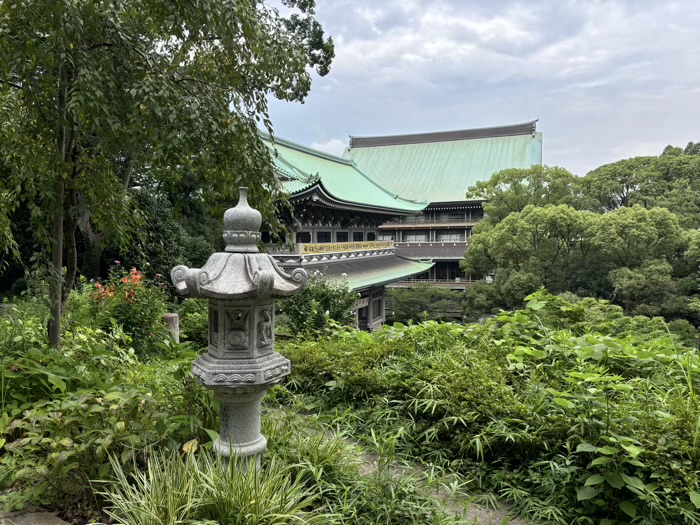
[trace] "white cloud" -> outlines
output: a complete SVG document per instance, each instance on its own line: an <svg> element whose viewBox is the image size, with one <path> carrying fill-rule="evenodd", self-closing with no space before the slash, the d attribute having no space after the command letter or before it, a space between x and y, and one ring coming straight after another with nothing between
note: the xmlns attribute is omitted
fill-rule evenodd
<svg viewBox="0 0 700 525"><path fill-rule="evenodd" d="M640 156L659 156L668 143L666 142L626 142L612 148L611 151L620 158L626 158ZM678 144L682 146L685 144Z"/></svg>
<svg viewBox="0 0 700 525"><path fill-rule="evenodd" d="M562 165L579 174L627 155L660 153L656 145L700 140L700 105L698 101L700 41L696 38L700 21L700 3L696 0L668 2L657 0L403 0L327 0L318 4L318 18L336 41L336 56L329 78L317 80L305 105L272 104L273 121L280 135L339 154L347 142L333 137L445 130L505 124L539 118L544 137L544 161L551 165Z"/></svg>
<svg viewBox="0 0 700 525"><path fill-rule="evenodd" d="M310 147L330 154L338 156L342 156L343 153L347 145L347 141L344 141L337 138L333 138L327 141L319 143L315 142L311 143Z"/></svg>

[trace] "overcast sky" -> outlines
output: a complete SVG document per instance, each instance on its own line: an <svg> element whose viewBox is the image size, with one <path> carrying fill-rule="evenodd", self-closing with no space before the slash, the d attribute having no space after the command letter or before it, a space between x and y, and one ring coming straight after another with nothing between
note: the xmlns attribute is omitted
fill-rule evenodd
<svg viewBox="0 0 700 525"><path fill-rule="evenodd" d="M637 155L658 155L667 143L683 146L689 141L700 142L700 0L667 1L653 0L317 0L317 17L335 41L336 55L330 74L323 79L315 75L311 92L304 105L272 101L271 114L276 135L339 155L347 144L349 135L382 135L488 127L539 119L538 128L544 135L544 164L563 166L579 176L602 164Z"/></svg>

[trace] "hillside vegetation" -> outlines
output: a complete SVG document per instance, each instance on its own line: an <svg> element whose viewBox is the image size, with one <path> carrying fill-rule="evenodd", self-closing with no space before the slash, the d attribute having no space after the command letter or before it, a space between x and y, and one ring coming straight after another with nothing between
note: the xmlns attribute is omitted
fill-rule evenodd
<svg viewBox="0 0 700 525"><path fill-rule="evenodd" d="M397 451L409 457L453 469L470 478L472 490L494 490L536 523L619 524L700 523L700 489L697 472L700 456L699 366L697 352L669 330L662 319L623 316L620 308L590 298L572 302L540 291L528 298L525 309L499 315L483 324L455 325L429 321L419 325L386 327L374 335L345 329L320 339L290 342L282 349L295 365L288 389L325 414L331 423L370 439L374 435L391 436Z"/></svg>
<svg viewBox="0 0 700 525"><path fill-rule="evenodd" d="M534 166L529 169L510 169L496 173L487 181L477 183L467 191L467 198L484 199L485 220L475 226L462 268L473 275L492 276L494 286L476 285L467 290L463 303L466 316L470 321L499 309L522 306L522 298L543 286L554 293L571 292L583 297L590 296L608 299L624 307L629 315L663 316L668 320L686 321L697 327L700 323L700 283L697 272L700 261L700 146L690 142L685 149L668 146L659 157L636 157L601 166L580 178L559 167Z"/></svg>

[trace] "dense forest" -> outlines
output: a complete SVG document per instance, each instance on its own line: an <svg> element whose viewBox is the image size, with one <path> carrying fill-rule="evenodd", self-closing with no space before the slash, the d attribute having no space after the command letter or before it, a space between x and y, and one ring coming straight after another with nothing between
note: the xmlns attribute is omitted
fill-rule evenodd
<svg viewBox="0 0 700 525"><path fill-rule="evenodd" d="M698 272L700 255L700 145L691 142L684 149L668 146L660 156L631 158L602 166L579 178L562 168L537 166L527 170L505 170L469 189L468 197L484 199L485 220L474 228L463 264L464 270L493 277L493 285L479 284L468 290L465 302L466 315L471 319L495 308L508 308L521 305L523 297L543 286L553 293L571 292L578 295L609 299L623 306L629 315L662 316L669 320L685 320L696 326L700 323L700 284Z"/></svg>

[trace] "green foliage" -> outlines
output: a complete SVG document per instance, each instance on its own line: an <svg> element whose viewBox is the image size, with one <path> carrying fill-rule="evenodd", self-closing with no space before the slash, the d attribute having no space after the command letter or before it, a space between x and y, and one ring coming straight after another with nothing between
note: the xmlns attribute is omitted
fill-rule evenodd
<svg viewBox="0 0 700 525"><path fill-rule="evenodd" d="M461 304L462 293L434 286L418 284L411 288L396 288L387 290L386 297L387 322L400 322L405 323L410 321L417 322L429 319L441 321L461 318Z"/></svg>
<svg viewBox="0 0 700 525"><path fill-rule="evenodd" d="M697 314L688 306L698 292L698 281L695 269L699 244L696 233L680 229L676 215L663 208L647 209L639 205L620 208L602 215L576 210L565 205L540 207L529 205L520 212L512 213L496 225L484 224L475 229L462 266L469 272L494 275L494 291L487 291L483 286L467 292L469 310L480 304L483 310L470 310L472 319L497 307L510 308L520 306L522 297L543 286L555 293L568 292L617 298L629 313L697 321Z"/></svg>
<svg viewBox="0 0 700 525"><path fill-rule="evenodd" d="M404 468L395 469L401 458L394 453L394 439L385 439L375 435L368 444L371 450L377 454L373 459L374 466L362 465L369 458L360 456L355 446L348 442L348 438L334 429L319 425L317 421L288 411L278 412L265 420L265 434L276 437L268 442L268 454L288 465L290 472L302 479L307 490L319 495L315 503L317 511L333 515L346 525L375 525L380 523L390 525L422 525L426 524L455 525L465 523L457 517L451 517L422 482L420 474ZM284 389L278 386L278 393Z"/></svg>
<svg viewBox="0 0 700 525"><path fill-rule="evenodd" d="M618 299L630 314L665 315L669 319L682 319L697 324L699 319L695 308L700 290L697 272L699 245L696 229L700 226L700 161L697 144L691 142L685 149L668 146L660 157L636 157L601 166L580 179L559 168L535 167L528 170L505 170L469 189L468 197L485 199L484 208L488 217L474 228L462 268L470 273L495 277L495 291L488 292L482 286L467 294L466 315L474 320L496 307L519 307L521 297L543 285L554 292L570 291L582 295Z"/></svg>
<svg viewBox="0 0 700 525"><path fill-rule="evenodd" d="M698 217L700 210L700 186L697 178L700 173L700 156L691 153L685 154L681 150L680 154L665 154L658 157L636 157L601 166L587 174L582 181L588 207L595 211L610 211L637 204L646 208L661 207L666 208L677 215L682 226L686 228L697 228L700 224ZM688 146L689 153L694 147L691 142Z"/></svg>
<svg viewBox="0 0 700 525"><path fill-rule="evenodd" d="M323 331L332 325L331 321L341 325L354 325L354 313L353 306L357 299L357 295L351 290L347 283L324 278L320 276L311 276L302 292L278 302L279 312L285 316L285 324L292 334Z"/></svg>
<svg viewBox="0 0 700 525"><path fill-rule="evenodd" d="M98 327L107 330L118 324L131 339L135 349L140 355L158 350L154 344L162 341L168 337L161 316L168 311L168 298L166 292L167 286L162 275L158 274L151 280L135 268L127 272L119 265L111 273L109 279L103 282L83 283L83 289L75 300L81 301L80 295L87 295L89 312L83 314L93 318Z"/></svg>
<svg viewBox="0 0 700 525"><path fill-rule="evenodd" d="M493 314L504 303L497 288L492 283L488 283L484 281L479 281L466 288L463 297L462 303L464 320L468 322L477 322L482 316Z"/></svg>
<svg viewBox="0 0 700 525"><path fill-rule="evenodd" d="M46 305L31 298L19 301L0 318L0 344L4 350L0 361L0 508L7 512L31 504L62 512L62 517L78 522L171 523L343 523L347 525L457 524L458 520L450 518L430 494L423 490L418 476L408 473L397 476L388 466L394 455L385 454L372 474L361 473L359 453L340 436L328 437L329 430L308 417L275 408L263 414L263 430L269 441L268 453L263 456L262 470L251 469L245 474L224 467L207 452L218 426L218 410L213 398L190 373L191 362L196 355L187 344L160 343L161 354L144 363L128 345L130 339L117 327L110 332L90 327L95 324L73 300L65 318L65 339L61 351L48 347L42 334ZM280 386L274 388L270 405L290 395ZM173 452L178 448L187 453L184 457Z"/></svg>
<svg viewBox="0 0 700 525"><path fill-rule="evenodd" d="M580 212L566 205L537 207L529 204L522 211L511 213L495 226L484 225L471 237L469 249L466 255L465 267L470 272L489 273L494 272L498 269L539 275L541 280L538 284L544 284L555 291L562 291L566 289L577 266L586 261L586 257L590 249L591 234L599 217L589 212ZM515 295L520 299L525 295Z"/></svg>
<svg viewBox="0 0 700 525"><path fill-rule="evenodd" d="M151 188L167 183L175 189L197 172L201 195L231 201L238 186L251 186L251 200L277 232L284 228L277 214L286 204L286 195L268 189L276 187L270 152L260 136L259 124L272 134L272 124L268 115L268 96L289 101L303 101L311 86L310 66L323 76L329 72L334 46L314 17L314 0L286 1L284 11L256 0L222 2L214 0L166 4L156 0L125 0L120 2L59 0L49 6L42 0L6 0L0 3L0 160L1 172L0 237L2 254L12 245L8 238L6 202L24 202L30 209L36 241L51 249L52 322L48 327L53 346L60 345L60 318L66 297L61 276L64 243L67 263L66 286L72 289L77 270L78 230L98 257L106 242L125 249L143 223L128 189L135 185Z"/></svg>
<svg viewBox="0 0 700 525"><path fill-rule="evenodd" d="M647 209L637 205L630 207L621 208L601 216L595 224L591 241L608 261L618 267L636 267L646 261L664 258L671 260L675 259L682 244L682 231L678 223L678 219L674 214L663 208Z"/></svg>
<svg viewBox="0 0 700 525"><path fill-rule="evenodd" d="M208 301L200 299L194 299L190 298L183 301L178 310L180 325L180 337L192 342L198 348L206 347L208 343Z"/></svg>
<svg viewBox="0 0 700 525"><path fill-rule="evenodd" d="M113 255L112 260L118 259L127 267L136 266L142 268L146 261L154 271L167 275L174 266L182 264L192 267L201 267L213 252L220 251L218 243L221 238L221 221L220 216L214 219L200 210L195 215L177 213L167 196L151 188L145 189L131 190L134 202L143 220L143 225L139 230L139 234L127 248L107 250L107 255Z"/></svg>
<svg viewBox="0 0 700 525"><path fill-rule="evenodd" d="M148 459L146 470L129 475L115 457L110 459L115 476L115 481L107 485L104 493L109 505L107 513L115 522L136 525L195 523L229 523L233 525L248 525L321 524L328 523L329 516L309 511L317 497L316 491L307 490L299 476L293 477L285 466L273 460L262 469L249 468L244 473L242 466L233 460L226 466L206 452L187 453L183 459L177 455L154 454Z"/></svg>
<svg viewBox="0 0 700 525"><path fill-rule="evenodd" d="M20 302L0 318L0 344L3 349L0 371L0 479L0 489L7 489L0 498L0 505L6 510L17 509L28 503L49 505L60 500L63 509L93 507L96 503L91 494L90 480L108 479L111 472L109 453L119 457L123 464L137 466L152 447L174 447L203 433L202 428L210 428L216 415L209 394L196 383L189 372L190 364L195 355L186 345L163 345L162 351L168 358L155 358L147 364L141 363L128 344L131 339L118 328L108 332L92 327L94 323L76 322L69 313L66 320L69 327L64 333L64 345L60 351L48 347L43 334L43 321L35 316L36 306Z"/></svg>
<svg viewBox="0 0 700 525"><path fill-rule="evenodd" d="M528 297L525 310L499 314L480 325L457 325L428 322L419 325L386 327L372 334L341 330L320 340L288 343L283 350L293 362L293 374L288 387L329 413L342 414L331 421L371 440L373 433L395 438L396 450L409 457L451 466L472 480L471 489L494 490L536 522L625 524L630 522L666 524L699 522L700 515L694 502L700 492L700 444L699 361L696 351L682 345L661 319L625 317L619 307L591 299L570 301L541 291Z"/></svg>
<svg viewBox="0 0 700 525"><path fill-rule="evenodd" d="M523 211L527 206L566 205L580 209L580 191L578 185L578 178L563 168L535 165L527 169L507 169L496 173L487 181L481 181L467 191L466 198L484 200L485 222L491 225L499 223L510 214Z"/></svg>

